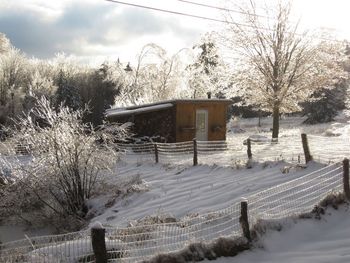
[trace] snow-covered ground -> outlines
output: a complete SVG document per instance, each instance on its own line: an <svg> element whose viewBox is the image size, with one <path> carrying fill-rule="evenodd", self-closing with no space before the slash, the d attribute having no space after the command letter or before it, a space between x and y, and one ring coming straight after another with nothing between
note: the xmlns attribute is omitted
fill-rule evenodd
<svg viewBox="0 0 350 263"><path fill-rule="evenodd" d="M92 202L97 214L99 210L102 214L92 219L92 222L96 221L113 226L124 226L130 221L140 219L148 215L160 215L165 214L180 218L190 214L211 212L226 208L235 203L242 198L267 188L273 186L298 178L322 167L322 164L314 163L306 168L292 169L287 173L282 173L282 169L291 166L284 162L267 162L269 163L257 164L251 169L234 169L227 167L201 165L196 167L179 168L160 165L153 165L147 164L134 167L129 164L119 167L120 179L125 180L140 173L143 183L145 192L131 194L119 200L112 206L106 209L101 199Z"/></svg>
<svg viewBox="0 0 350 263"><path fill-rule="evenodd" d="M350 212L348 206L344 206L338 210L329 209L327 215L323 216L321 220L307 219L300 220L294 224L288 225L281 231L270 231L261 237L260 246L248 251L243 252L235 257L231 258L220 258L215 261L217 263L257 263L255 262L265 263L346 263L350 262ZM208 263L213 261L202 261Z"/></svg>
<svg viewBox="0 0 350 263"><path fill-rule="evenodd" d="M294 180L321 168L335 156L339 159L350 151L349 145L350 125L344 121L335 123L311 126L307 125L301 125L302 118L281 119L281 130L280 137L283 144L276 153L281 149L297 154L302 152L300 137L301 132L323 137L309 137L312 152L318 159L305 168L293 165L284 161L264 161L259 157L251 169L246 169L243 162L241 163L234 159L235 151L228 152L224 155L212 155L205 157L199 156L199 166L195 167L191 166L191 159L187 162L167 164L154 164L153 160L133 162L119 162L115 175L109 175L107 182L106 189L101 189L101 195L90 200L90 226L97 221L111 227L133 225L139 220L148 216L173 217L179 220L201 214L215 211L226 208L237 202L242 198L276 185ZM328 216L320 222L310 220L299 223L279 233L271 233L266 236L263 241L264 248L246 252L236 258L228 259L219 259L223 262L253 262L266 258L266 262L280 262L284 255L287 259L292 251L296 251L295 255L300 257L309 255L304 246L317 251L318 247L313 237L317 240L320 245L324 245L320 252L325 253L332 240L338 244L345 238L346 232L339 234L339 241L335 241L338 235L325 232L328 243L322 243L316 232L321 232L322 227L328 228L332 226L329 222L342 221L341 225L345 228L347 211L343 210L333 216ZM228 140L232 145L236 145L244 152L243 140L253 134L270 137L271 118L264 118L262 122L262 127L256 127L258 119L244 120L233 120L228 126ZM4 242L19 238L5 232L4 227L0 231L0 240ZM315 252L315 258L308 261L300 261L296 256L294 260L286 262L349 262L345 261L319 261ZM253 144L253 155L258 156L256 149ZM307 238L301 235L309 231Z"/></svg>

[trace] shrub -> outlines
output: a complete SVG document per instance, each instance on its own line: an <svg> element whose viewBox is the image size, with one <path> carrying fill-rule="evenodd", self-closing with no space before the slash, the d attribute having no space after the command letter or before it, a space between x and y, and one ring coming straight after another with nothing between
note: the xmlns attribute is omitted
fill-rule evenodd
<svg viewBox="0 0 350 263"><path fill-rule="evenodd" d="M91 126L82 122L83 110L74 111L61 105L57 111L53 110L46 98L37 100L37 105L28 114L16 121L15 127L10 130L11 143L7 155L16 156L16 145L25 145L29 155L25 158L11 158L8 162L8 157L2 156L2 161L6 162L11 167L11 171L15 178L15 183L5 188L7 201L2 204L9 208L13 206L12 211L16 210L21 214L24 209L30 210L35 204L35 211L46 218L58 217L63 218L68 217L83 220L87 212L86 201L94 194L98 184L102 182L104 172L109 171L114 167L117 159L117 154L115 141L127 135L127 130L120 126L103 125L97 131Z"/></svg>

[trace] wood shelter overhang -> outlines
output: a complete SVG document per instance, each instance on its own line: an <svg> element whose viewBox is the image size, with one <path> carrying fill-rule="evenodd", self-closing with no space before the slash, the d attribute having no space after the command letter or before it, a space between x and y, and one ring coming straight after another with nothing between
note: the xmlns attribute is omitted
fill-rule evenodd
<svg viewBox="0 0 350 263"><path fill-rule="evenodd" d="M223 103L229 105L233 103L232 100L228 99L173 99L175 100L170 100L159 102L149 104L129 106L124 108L118 108L110 109L106 110L105 116L108 118L109 117L118 117L136 115L144 113L168 109L175 106L178 103L191 103L195 104L202 103L218 103L216 102Z"/></svg>
<svg viewBox="0 0 350 263"><path fill-rule="evenodd" d="M125 108L111 109L106 111L106 117L118 117L123 116L134 115L151 112L162 110L166 109L171 108L174 106L172 103L163 103L165 104L160 104L149 106L132 109Z"/></svg>

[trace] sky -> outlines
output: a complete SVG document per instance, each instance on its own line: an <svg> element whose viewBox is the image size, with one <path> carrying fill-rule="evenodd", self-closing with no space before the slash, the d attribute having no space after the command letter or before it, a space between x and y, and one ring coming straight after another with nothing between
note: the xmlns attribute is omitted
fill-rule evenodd
<svg viewBox="0 0 350 263"><path fill-rule="evenodd" d="M54 57L58 53L63 52L68 55L74 55L83 61L100 62L106 59L119 59L123 62L134 61L143 46L148 43L155 43L166 49L170 55L175 53L183 48L190 48L199 41L206 32L222 28L225 24L170 14L123 5L102 0L0 0L0 32L5 33L15 47L19 48L29 56L45 59ZM301 17L303 26L310 28L322 27L331 28L340 39L350 39L350 27L348 27L350 4L350 0L293 0L296 20ZM125 2L144 5L218 19L222 19L222 14L218 10L196 6L177 0L124 0ZM191 0L195 2L224 7L228 5L226 1L204 0Z"/></svg>

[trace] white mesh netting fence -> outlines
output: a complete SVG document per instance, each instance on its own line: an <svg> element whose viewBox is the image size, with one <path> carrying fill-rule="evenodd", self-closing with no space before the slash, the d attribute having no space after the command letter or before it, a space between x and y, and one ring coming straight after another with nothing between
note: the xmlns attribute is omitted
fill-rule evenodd
<svg viewBox="0 0 350 263"><path fill-rule="evenodd" d="M143 163L148 162L155 162L155 144L157 145L158 151L158 162L166 164L189 165L193 163L194 148L192 140L187 142L173 143L153 143L131 144L119 144L120 158L127 162ZM246 140L241 135L236 138L230 138L225 141L197 141L198 159L198 163L206 164L229 165L248 160ZM251 140L251 149L254 161L280 161L282 160L295 163L305 163L300 134L295 134L284 137L280 137L277 143L270 140ZM345 157L350 155L350 140L343 137L332 137L313 135L308 135L308 141L311 154L314 160L324 163L330 163L342 160ZM16 155L25 155L28 151L26 145L17 145L10 147L1 147L0 154L9 154L8 149L12 149ZM11 142L3 145L10 146Z"/></svg>
<svg viewBox="0 0 350 263"><path fill-rule="evenodd" d="M310 212L317 203L330 191L338 191L342 190L342 167L340 163L335 163L321 169L285 183L272 187L248 197L250 220L252 224L258 219L276 219L299 214Z"/></svg>
<svg viewBox="0 0 350 263"><path fill-rule="evenodd" d="M240 203L238 202L225 209L165 224L154 224L122 228L106 228L106 236L105 240L110 262L136 262L149 259L160 253L175 252L181 250L191 243L198 242L207 242L222 236L242 236L239 220L240 214ZM254 224L259 219L276 219L311 211L318 202L330 192L342 189L342 167L340 163L335 163L288 182L272 187L260 192L246 197L248 204L250 225ZM86 231L56 236L37 237L4 244L1 245L0 254L0 262L95 262L91 242L90 231Z"/></svg>
<svg viewBox="0 0 350 263"><path fill-rule="evenodd" d="M60 235L44 236L29 238L8 243L0 244L0 263L17 262L83 262L89 262L88 258L91 258L92 252L92 247L90 237L90 231L88 230L78 232Z"/></svg>
<svg viewBox="0 0 350 263"><path fill-rule="evenodd" d="M228 140L226 141L197 141L197 153L198 163L206 164L231 165L248 160L246 143L241 140ZM261 142L251 141L251 149L254 161L279 161L283 160L289 162L300 163L304 162L303 150L300 136L295 136L295 138L280 138L278 142L265 141ZM158 154L158 162L163 163L171 163L179 165L189 165L193 163L194 151L194 143L191 141L178 143L156 143ZM127 162L155 162L156 156L155 144L148 143L146 144L120 144L121 159Z"/></svg>
<svg viewBox="0 0 350 263"><path fill-rule="evenodd" d="M308 142L311 154L314 160L325 163L329 163L341 160L350 155L350 142L349 138L339 137L330 137L324 136L308 135Z"/></svg>

